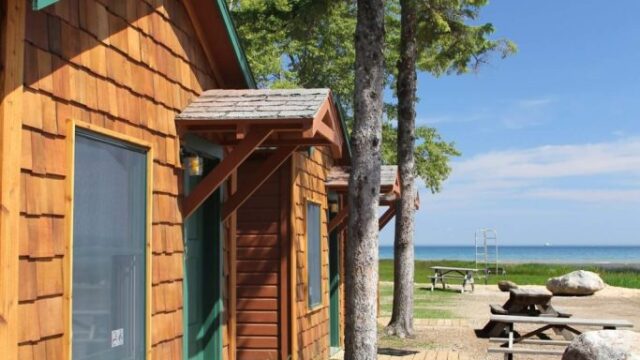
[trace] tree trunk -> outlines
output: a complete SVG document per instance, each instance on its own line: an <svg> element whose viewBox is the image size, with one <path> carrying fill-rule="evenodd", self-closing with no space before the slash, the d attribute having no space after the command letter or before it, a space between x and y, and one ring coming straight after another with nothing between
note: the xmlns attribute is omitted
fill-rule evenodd
<svg viewBox="0 0 640 360"><path fill-rule="evenodd" d="M352 167L349 184L349 221L346 257L346 305L345 360L373 360L377 358L377 325L376 321L378 269L378 224L377 213L381 162L380 149L382 138L383 91L384 65L383 49L384 43L384 7L383 0L358 0L357 9L354 112L355 121L352 137Z"/></svg>
<svg viewBox="0 0 640 360"><path fill-rule="evenodd" d="M397 204L394 246L394 291L392 317L385 330L387 334L398 336L402 338L414 335L413 322L414 247L413 242L416 193L414 149L415 137L416 66L416 0L400 0L401 8L401 24L400 57L398 68L397 92L398 98L398 125L397 154L402 192Z"/></svg>

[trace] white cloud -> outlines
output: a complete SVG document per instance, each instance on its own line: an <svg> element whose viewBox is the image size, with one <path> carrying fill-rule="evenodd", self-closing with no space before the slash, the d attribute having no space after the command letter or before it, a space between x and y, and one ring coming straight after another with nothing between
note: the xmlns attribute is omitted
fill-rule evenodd
<svg viewBox="0 0 640 360"><path fill-rule="evenodd" d="M631 138L618 141L601 143L574 145L549 145L529 149L492 152L478 155L466 160L454 164L454 172L458 176L473 179L488 179L507 178L516 179L528 178L532 179L595 175L618 173L632 173L640 176L640 138Z"/></svg>
<svg viewBox="0 0 640 360"><path fill-rule="evenodd" d="M533 108L542 107L550 104L554 102L553 98L547 97L543 97L545 98L540 98L524 99L517 102L518 106L524 108Z"/></svg>
<svg viewBox="0 0 640 360"><path fill-rule="evenodd" d="M509 129L521 129L540 125L547 121L551 116L550 114L551 106L555 101L552 97L541 97L539 98L523 99L515 101L512 105L508 107L500 117L502 124Z"/></svg>
<svg viewBox="0 0 640 360"><path fill-rule="evenodd" d="M424 116L418 115L417 123L432 126L446 124L457 124L473 122L480 122L500 125L508 129L521 129L536 126L544 123L553 118L554 106L557 102L555 97L549 95L536 97L519 99L512 99L499 101L499 106L485 107L479 107L469 111L468 109L461 112L456 112L440 114L431 114Z"/></svg>
<svg viewBox="0 0 640 360"><path fill-rule="evenodd" d="M526 149L519 149L491 152L477 155L454 163L451 178L444 184L443 193L431 198L441 206L462 206L476 200L487 201L505 199L522 199L559 200L581 202L640 202L640 137L633 137L610 142L570 145L549 145Z"/></svg>
<svg viewBox="0 0 640 360"><path fill-rule="evenodd" d="M640 189L623 190L611 189L587 189L583 190L579 189L537 189L526 194L527 197L558 200L574 201L579 202L640 202Z"/></svg>

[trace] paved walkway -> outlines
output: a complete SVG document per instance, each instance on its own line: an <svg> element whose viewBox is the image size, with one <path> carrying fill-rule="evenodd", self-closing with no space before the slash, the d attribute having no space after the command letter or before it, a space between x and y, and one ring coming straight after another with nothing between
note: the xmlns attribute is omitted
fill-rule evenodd
<svg viewBox="0 0 640 360"><path fill-rule="evenodd" d="M431 350L427 351L419 352L412 354L402 355L398 356L394 355L379 355L378 360L443 360L471 360L471 357L466 354L454 351L440 350Z"/></svg>
<svg viewBox="0 0 640 360"><path fill-rule="evenodd" d="M471 360L471 357L467 354L455 351L442 350L412 351L408 351L398 350L398 352L394 354L378 354L378 360ZM344 355L342 351L334 355L329 359L334 360L342 360Z"/></svg>

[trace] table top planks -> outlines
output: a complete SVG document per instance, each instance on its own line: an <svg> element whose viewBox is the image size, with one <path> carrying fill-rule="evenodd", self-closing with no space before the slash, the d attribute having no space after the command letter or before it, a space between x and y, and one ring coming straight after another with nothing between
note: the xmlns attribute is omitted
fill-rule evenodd
<svg viewBox="0 0 640 360"><path fill-rule="evenodd" d="M433 270L437 270L456 271L469 271L476 272L480 270L476 269L470 268L457 267L437 266L431 266L433 267L429 267Z"/></svg>
<svg viewBox="0 0 640 360"><path fill-rule="evenodd" d="M606 319L595 319L573 318L550 317L544 316L537 317L504 315L491 315L490 319L491 321L507 323L525 323L532 324L555 325L564 325L571 326L573 325L590 326L614 327L618 328L622 327L629 328L633 327L632 323L626 320Z"/></svg>

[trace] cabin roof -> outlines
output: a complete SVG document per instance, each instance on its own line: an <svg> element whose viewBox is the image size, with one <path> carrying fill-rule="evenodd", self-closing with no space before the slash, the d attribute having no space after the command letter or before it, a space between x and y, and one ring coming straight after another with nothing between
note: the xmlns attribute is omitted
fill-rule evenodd
<svg viewBox="0 0 640 360"><path fill-rule="evenodd" d="M397 165L382 165L380 175L381 178L380 193L387 196L393 195L393 193L399 193L399 186L398 169ZM337 191L346 191L348 187L348 184L351 168L350 166L333 166L327 175L326 186L332 190Z"/></svg>
<svg viewBox="0 0 640 360"><path fill-rule="evenodd" d="M294 89L278 90L262 89L222 90L218 89L205 91L182 111L176 118L176 124L181 134L193 133L222 145L236 145L252 131L258 130L269 131L266 139L260 145L264 147L291 146L307 147L312 146L330 146L335 160L344 163L349 161L348 143L345 137L344 125L338 108L329 89Z"/></svg>
<svg viewBox="0 0 640 360"><path fill-rule="evenodd" d="M234 90L221 90L217 89L203 92L200 97L187 106L177 117L177 121L192 120L222 121L226 120L252 122L250 121L262 120L313 119L318 113L330 94L330 89L284 89L280 90L262 89Z"/></svg>

